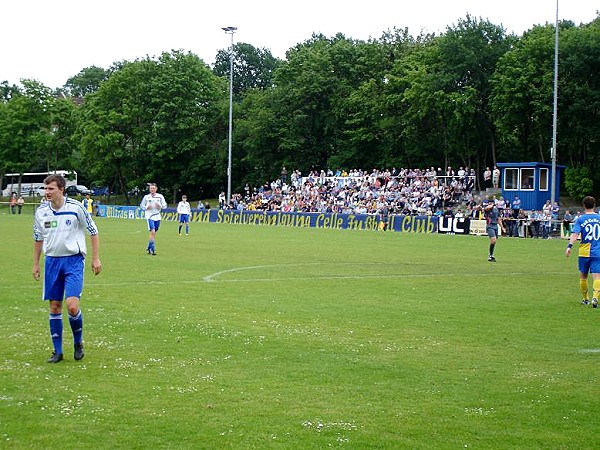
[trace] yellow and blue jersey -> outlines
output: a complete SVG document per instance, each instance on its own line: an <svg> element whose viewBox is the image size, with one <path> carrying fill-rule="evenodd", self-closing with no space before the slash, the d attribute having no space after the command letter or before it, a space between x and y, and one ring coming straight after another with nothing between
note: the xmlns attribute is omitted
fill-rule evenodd
<svg viewBox="0 0 600 450"><path fill-rule="evenodd" d="M585 257L600 258L600 214L592 213L587 213L577 218L573 225L572 232L580 235L579 257Z"/></svg>

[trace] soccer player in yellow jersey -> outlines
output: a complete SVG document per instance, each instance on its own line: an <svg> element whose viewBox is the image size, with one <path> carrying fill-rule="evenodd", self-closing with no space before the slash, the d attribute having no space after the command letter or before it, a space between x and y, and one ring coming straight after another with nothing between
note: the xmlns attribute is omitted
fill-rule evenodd
<svg viewBox="0 0 600 450"><path fill-rule="evenodd" d="M585 210L584 214L577 218L573 225L572 232L565 254L569 257L573 246L576 240L581 237L579 248L579 258L578 263L580 275L580 289L583 297L582 304L589 305L588 282L588 273L592 274L593 286L592 307L597 309L600 296L600 215L595 210L596 202L594 197L586 196L583 200L583 205Z"/></svg>

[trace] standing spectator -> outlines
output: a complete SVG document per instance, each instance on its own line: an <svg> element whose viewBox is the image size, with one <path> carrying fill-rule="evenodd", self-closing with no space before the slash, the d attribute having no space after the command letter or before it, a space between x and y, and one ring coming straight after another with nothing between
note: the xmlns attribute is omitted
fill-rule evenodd
<svg viewBox="0 0 600 450"><path fill-rule="evenodd" d="M504 209L507 207L505 199L501 196L500 196L496 202L496 205L499 211L499 213L502 217L503 215Z"/></svg>
<svg viewBox="0 0 600 450"><path fill-rule="evenodd" d="M12 215L16 214L17 202L17 195L16 193L12 193L10 200L10 210Z"/></svg>
<svg viewBox="0 0 600 450"><path fill-rule="evenodd" d="M157 185L154 183L150 183L149 188L149 193L144 196L141 202L140 207L144 210L149 232L149 239L147 249L148 254L156 255L155 246L155 236L160 226L161 216L161 210L167 207L167 204L162 194L157 193Z"/></svg>
<svg viewBox="0 0 600 450"><path fill-rule="evenodd" d="M22 209L24 204L24 200L22 196L19 196L18 201L17 199L17 204L18 214L20 214L22 213Z"/></svg>
<svg viewBox="0 0 600 450"><path fill-rule="evenodd" d="M503 218L502 220L506 227L508 236L511 237L519 237L519 228L518 223L519 223L518 219L514 217L511 211L507 209L504 212Z"/></svg>
<svg viewBox="0 0 600 450"><path fill-rule="evenodd" d="M570 235L571 233L572 224L573 220L573 216L570 211L571 210L566 210L564 215L563 218L563 227L564 231Z"/></svg>
<svg viewBox="0 0 600 450"><path fill-rule="evenodd" d="M542 216L542 235L544 239L548 239L550 235L551 226L552 224L551 215L548 213L543 213Z"/></svg>
<svg viewBox="0 0 600 450"><path fill-rule="evenodd" d="M288 172L285 166L283 166L281 172L281 183L283 184L287 184L287 180Z"/></svg>
<svg viewBox="0 0 600 450"><path fill-rule="evenodd" d="M543 206L542 209L542 211L544 214L551 215L552 206L550 202L550 200L547 200Z"/></svg>
<svg viewBox="0 0 600 450"><path fill-rule="evenodd" d="M583 200L583 205L585 210L584 214L576 219L573 225L572 232L565 253L566 257L570 256L572 247L581 234L581 240L579 246L579 254L578 265L580 276L580 291L583 297L582 304L589 305L588 280L588 273L592 274L593 283L592 306L597 309L600 293L600 215L595 212L596 201L594 197L586 196Z"/></svg>
<svg viewBox="0 0 600 450"><path fill-rule="evenodd" d="M491 181L492 173L489 167L486 167L486 169L483 173L484 184L484 188L488 188L492 186Z"/></svg>
<svg viewBox="0 0 600 450"><path fill-rule="evenodd" d="M223 191L222 190L218 197L219 207L219 209L225 209L226 199L225 192Z"/></svg>
<svg viewBox="0 0 600 450"><path fill-rule="evenodd" d="M552 228L553 231L557 231L557 226L559 217L560 209L559 203L555 201L551 208Z"/></svg>
<svg viewBox="0 0 600 450"><path fill-rule="evenodd" d="M39 262L42 251L45 255L44 266L43 299L49 302L49 324L54 350L47 362L57 363L63 360L62 336L63 332L62 305L65 298L74 341L74 359L79 360L84 357L83 342L83 321L80 306L80 297L83 290L84 264L86 253L85 232L90 235L92 250L92 270L96 276L103 270L99 257L99 243L98 230L92 218L81 203L64 195L66 180L61 175L53 174L44 179L46 199L36 210L34 221L34 246L32 275L36 281L40 279L40 266Z"/></svg>
<svg viewBox="0 0 600 450"><path fill-rule="evenodd" d="M518 196L515 196L515 197L511 204L513 218L518 219L521 207L521 201Z"/></svg>
<svg viewBox="0 0 600 450"><path fill-rule="evenodd" d="M497 166L494 166L494 168L492 174L492 183L494 188L497 189L499 188L500 176L500 171Z"/></svg>
<svg viewBox="0 0 600 450"><path fill-rule="evenodd" d="M532 212L531 219L532 237L536 238L536 239L540 237L541 235L542 220L543 216L543 212L538 210L536 210Z"/></svg>
<svg viewBox="0 0 600 450"><path fill-rule="evenodd" d="M93 202L90 196L90 194L86 194L86 195L82 202L87 211L92 215L93 213Z"/></svg>
<svg viewBox="0 0 600 450"><path fill-rule="evenodd" d="M187 199L187 195L182 195L182 198L177 207L177 212L179 215L179 221L178 234L181 235L182 226L185 224L185 232L186 236L189 235L189 224L191 213L191 207Z"/></svg>
<svg viewBox="0 0 600 450"><path fill-rule="evenodd" d="M488 262L496 262L496 259L494 255L495 247L499 234L498 225L502 223L500 218L498 209L493 201L486 200L482 203L482 208L486 222L486 229L489 239L489 251Z"/></svg>

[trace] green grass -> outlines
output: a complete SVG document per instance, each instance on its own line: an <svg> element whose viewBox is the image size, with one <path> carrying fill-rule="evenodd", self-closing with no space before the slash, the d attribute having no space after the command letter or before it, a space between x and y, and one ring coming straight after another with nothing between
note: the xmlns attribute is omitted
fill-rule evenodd
<svg viewBox="0 0 600 450"><path fill-rule="evenodd" d="M158 234L156 258L145 254L147 235L144 222L100 218L102 274L94 278L88 266L82 303L86 357L75 363L69 350L63 363L51 365L44 362L51 352L46 304L40 300L42 284L31 279L31 214L16 216L0 215L2 250L0 261L0 300L3 312L0 346L0 448L107 448L137 449L160 448L228 449L307 448L397 449L402 448L522 448L575 449L596 447L600 435L598 371L600 366L600 311L580 306L576 260L564 258L565 241L500 239L496 253L499 263L488 264L486 237L264 227L192 223L190 237L176 235L176 222L164 222ZM71 333L66 323L65 349L71 349Z"/></svg>

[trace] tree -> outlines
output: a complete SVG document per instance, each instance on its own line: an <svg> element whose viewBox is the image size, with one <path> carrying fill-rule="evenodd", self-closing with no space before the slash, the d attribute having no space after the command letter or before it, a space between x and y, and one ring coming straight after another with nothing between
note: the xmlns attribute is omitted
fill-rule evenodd
<svg viewBox="0 0 600 450"><path fill-rule="evenodd" d="M349 98L361 84L375 78L381 79L381 55L376 49L376 44L348 39L341 33L330 39L320 34L288 51L288 60L277 69L275 76L275 96L272 104L276 109L275 115L278 119L277 124L279 138L278 149L280 157L273 164L272 171L278 173L282 165L299 168L304 171L325 168L352 161L354 152L347 144L344 134L347 127L353 127L352 121L348 121ZM380 75L372 75L376 71Z"/></svg>
<svg viewBox="0 0 600 450"><path fill-rule="evenodd" d="M224 166L218 163L224 156L221 138L214 135L213 130L218 126L226 105L224 101L226 87L197 56L179 51L164 53L157 59L147 59L124 64L105 81L96 92L87 96L80 131L86 161L90 162L92 176L99 182L110 184L116 190L127 192L134 187L144 187L146 182L157 182L165 191L169 190L175 195L180 190L197 193L201 184L208 184L211 189L224 177Z"/></svg>
<svg viewBox="0 0 600 450"><path fill-rule="evenodd" d="M0 175L9 172L23 173L30 171L47 171L55 169L74 170L78 164L76 158L76 147L71 138L76 125L76 105L69 99L58 97L47 87L34 80L22 80L23 89L3 83L3 96L0 102Z"/></svg>
<svg viewBox="0 0 600 450"><path fill-rule="evenodd" d="M106 70L95 66L91 66L81 70L78 74L68 79L64 87L69 95L75 97L85 97L87 94L95 92L99 88L100 84L108 78L111 72L110 70Z"/></svg>
<svg viewBox="0 0 600 450"><path fill-rule="evenodd" d="M492 79L491 108L495 118L495 123L500 133L500 139L502 146L501 155L503 159L511 158L518 160L545 161L549 156L548 150L551 146L552 127L554 31L552 26L537 26L527 32L523 36L499 61L497 70Z"/></svg>
<svg viewBox="0 0 600 450"><path fill-rule="evenodd" d="M461 19L456 26L449 27L442 36L427 36L411 49L404 57L397 61L389 78L390 104L393 108L388 115L397 117L395 125L400 131L398 139L403 148L404 160L413 167L417 161L439 167L444 165L477 167L484 164L488 158L495 162L496 137L489 105L490 88L489 81L495 70L498 59L506 52L512 41L512 37L507 37L504 30L488 21L478 20L467 15L466 19Z"/></svg>
<svg viewBox="0 0 600 450"><path fill-rule="evenodd" d="M270 50L257 48L247 43L238 43L233 45L233 53L234 57L233 66L233 92L235 101L239 101L244 93L252 89L267 89L273 87L273 80L274 72L281 62L271 54ZM230 73L230 49L218 51L215 60L213 67L213 73L218 76L225 78L229 81Z"/></svg>
<svg viewBox="0 0 600 450"><path fill-rule="evenodd" d="M590 179L596 181L596 186L600 186L600 80L596 74L600 73L600 17L591 23L577 27L571 25L560 27L559 89L558 94L559 103L558 112L558 136L557 155L561 162L575 168L586 168L590 170ZM587 193L592 193L591 188Z"/></svg>

